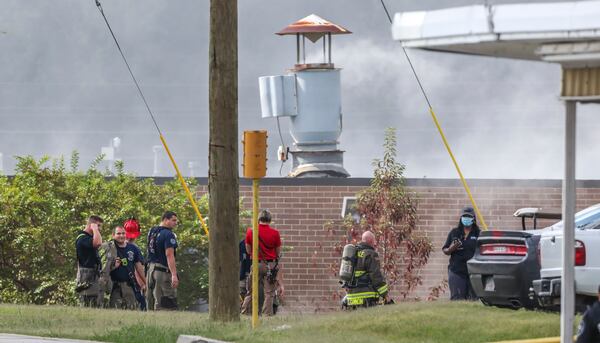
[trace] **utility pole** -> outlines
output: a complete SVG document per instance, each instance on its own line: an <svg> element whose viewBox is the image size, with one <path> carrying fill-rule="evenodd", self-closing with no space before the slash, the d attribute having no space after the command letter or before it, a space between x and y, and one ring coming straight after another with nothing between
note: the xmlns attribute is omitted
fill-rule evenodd
<svg viewBox="0 0 600 343"><path fill-rule="evenodd" d="M209 242L209 319L213 321L239 321L239 252L238 243L239 217L238 124L238 81L237 74L238 70L237 29L237 0L210 0L209 82L209 225L210 229Z"/></svg>

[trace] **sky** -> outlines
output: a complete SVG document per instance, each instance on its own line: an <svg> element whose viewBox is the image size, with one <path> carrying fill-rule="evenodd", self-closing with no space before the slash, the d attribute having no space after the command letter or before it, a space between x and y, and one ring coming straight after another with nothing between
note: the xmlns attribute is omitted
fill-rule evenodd
<svg viewBox="0 0 600 343"><path fill-rule="evenodd" d="M163 149L158 148L158 174L154 173L154 147L162 144L93 0L65 0L50 2L43 0L3 0L0 5L0 149L4 174L14 174L15 156L63 156L68 159L74 149L80 153L80 168L85 169L116 136L122 141L116 155L125 162L125 169L140 176L172 176L174 172ZM353 177L372 177L371 160L382 156L384 128L393 127L397 129L398 161L406 165L405 177L456 178L457 174L429 115L426 105L398 43L392 40L389 23L379 0L239 0L238 4L239 34L239 133L245 130L264 129L270 131L268 176L280 177L280 168L275 152L279 143L275 119L261 119L257 77L284 74L295 62L295 38L273 34L287 25L313 13L351 30L353 35L333 36L333 63L342 70L342 96L343 128L339 148L345 151L344 166ZM408 50L464 174L468 178L531 179L560 179L563 175L564 104L558 99L560 87L560 66L546 63ZM184 176L206 177L208 157L208 62L209 0L148 0L140 1L102 0L102 5ZM599 105L579 105L578 109L577 174L578 179L596 179L598 174ZM386 0L390 12L425 10L485 3L471 0ZM287 118L281 118L283 138L287 145L292 145ZM282 176L292 168L290 161L282 167ZM515 3L519 1L486 1L490 3Z"/></svg>

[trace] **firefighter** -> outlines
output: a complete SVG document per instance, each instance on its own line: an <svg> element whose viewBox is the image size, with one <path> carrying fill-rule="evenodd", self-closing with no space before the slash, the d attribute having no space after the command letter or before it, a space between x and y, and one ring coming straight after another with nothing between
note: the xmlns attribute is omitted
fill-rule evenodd
<svg viewBox="0 0 600 343"><path fill-rule="evenodd" d="M126 231L121 225L114 228L113 237L113 242L112 246L114 250L113 255L116 257L115 264L110 273L112 284L110 298L110 308L128 309L133 310L139 308L139 304L137 298L137 294L140 293L140 289L135 278L135 273L143 274L142 257L139 248L134 244L126 242ZM145 277L141 281L145 286Z"/></svg>
<svg viewBox="0 0 600 343"><path fill-rule="evenodd" d="M154 301L154 310L177 310L177 294L176 290L179 284L179 279L177 274L176 259L176 250L178 246L176 235L172 231L178 226L178 218L176 213L171 211L166 211L162 216L160 225L152 228L148 234L148 256L147 285L146 296L149 306L152 298ZM153 307L148 306L149 310Z"/></svg>
<svg viewBox="0 0 600 343"><path fill-rule="evenodd" d="M76 292L78 293L80 305L86 307L102 307L103 294L100 289L99 279L101 266L100 256L98 250L102 243L102 239L100 231L103 221L99 216L91 215L88 220L85 229L79 232L75 242L78 265L76 284Z"/></svg>
<svg viewBox="0 0 600 343"><path fill-rule="evenodd" d="M380 297L384 299L384 303L392 303L388 293L388 286L382 273L380 267L379 256L375 250L376 242L374 234L370 231L365 231L362 235L361 241L356 248L356 262L354 270L354 281L346 286L347 292L344 302L344 307L368 307L377 305Z"/></svg>
<svg viewBox="0 0 600 343"><path fill-rule="evenodd" d="M141 235L140 225L138 221L135 217L131 217L124 222L123 226L126 232L126 239L128 244L134 245L140 251L141 257L141 261L142 265L146 266L146 263L139 247L136 243L137 238ZM141 273L136 270L134 274L136 283L135 296L140 305L140 309L143 311L147 311L147 303L146 299L144 295L146 288L146 284L145 273Z"/></svg>

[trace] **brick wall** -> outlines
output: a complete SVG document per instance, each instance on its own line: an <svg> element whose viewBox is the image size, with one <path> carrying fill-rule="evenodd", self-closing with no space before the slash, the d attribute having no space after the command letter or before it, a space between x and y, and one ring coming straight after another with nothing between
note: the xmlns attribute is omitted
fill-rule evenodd
<svg viewBox="0 0 600 343"><path fill-rule="evenodd" d="M340 258L330 248L342 238L333 236L323 227L326 222L341 219L342 197L354 195L369 185L369 179L274 179L262 179L260 190L260 207L270 209L273 215L273 226L280 230L284 244L293 249L285 254L282 262L286 289L285 312L304 312L327 311L339 308L338 301L333 298L333 294L340 289L337 277L329 266ZM446 270L448 258L440 251L449 230L458 223L460 209L470 203L459 180L425 179L407 179L407 185L410 191L414 192L417 200L418 228L433 240L434 250L426 267L422 272L424 284L413 295L425 298L430 290L448 276ZM521 230L521 220L512 216L516 209L523 207L541 207L547 210L561 210L561 182L556 180L469 180L469 185L485 220L490 228ZM600 202L600 181L579 181L577 185L577 210ZM240 195L244 197L244 207L251 209L252 190L247 180L241 180ZM554 221L542 221L538 224L543 227ZM200 186L199 193L206 192L206 186ZM392 296L397 296L397 290L392 289ZM201 184L206 185L206 180L200 179Z"/></svg>

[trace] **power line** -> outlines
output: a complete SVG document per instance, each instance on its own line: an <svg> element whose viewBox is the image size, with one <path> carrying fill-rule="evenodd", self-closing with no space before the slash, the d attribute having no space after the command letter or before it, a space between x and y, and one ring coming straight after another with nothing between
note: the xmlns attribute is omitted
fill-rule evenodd
<svg viewBox="0 0 600 343"><path fill-rule="evenodd" d="M427 103L430 108L432 107L427 94L416 71L412 62L409 56L405 47L401 45L402 50L409 64L415 78ZM391 25L392 23L393 25L393 21L385 4L383 0L380 0L387 17Z"/></svg>
<svg viewBox="0 0 600 343"><path fill-rule="evenodd" d="M487 225L473 197L469 187L465 179L453 153L443 131L427 95L427 94L415 69L405 47L401 43L401 47L408 62L415 78L427 103L429 111L446 149L449 154L466 192L469 198L479 220L485 230L488 230ZM389 22L393 25L392 19L383 0L380 0Z"/></svg>
<svg viewBox="0 0 600 343"><path fill-rule="evenodd" d="M185 181L174 158L158 125L142 91L129 65L114 33L105 15L99 0L95 0L96 5L102 16L124 61L142 99L158 133L162 144L174 168L180 182L187 196L189 201L193 208L207 236L209 233L208 228L190 190Z"/></svg>
<svg viewBox="0 0 600 343"><path fill-rule="evenodd" d="M159 127L144 95L141 89L137 80L134 75L128 62L113 31L106 17L102 7L99 0L95 0L96 5L102 16L112 36L115 43L126 66L129 72L129 73L133 80L141 98L142 99L151 118L159 134L159 135L163 136Z"/></svg>

